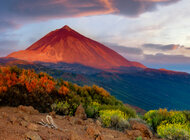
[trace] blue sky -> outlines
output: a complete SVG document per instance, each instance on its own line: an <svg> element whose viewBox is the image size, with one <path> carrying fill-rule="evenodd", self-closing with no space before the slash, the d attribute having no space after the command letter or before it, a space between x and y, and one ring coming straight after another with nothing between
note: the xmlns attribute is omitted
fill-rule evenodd
<svg viewBox="0 0 190 140"><path fill-rule="evenodd" d="M150 67L157 68L163 68L190 72L190 19L189 0L108 0L46 0L48 1L40 0L29 0L25 1L19 0L8 0L4 2L1 2L0 9L0 56L5 56L14 51L25 49L45 35L49 32L68 24L70 27L84 35L104 44L113 49L128 59L134 61L138 61Z"/></svg>

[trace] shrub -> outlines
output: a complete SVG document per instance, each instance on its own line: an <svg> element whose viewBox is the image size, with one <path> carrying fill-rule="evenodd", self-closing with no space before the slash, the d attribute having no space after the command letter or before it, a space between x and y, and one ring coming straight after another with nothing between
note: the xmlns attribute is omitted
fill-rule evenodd
<svg viewBox="0 0 190 140"><path fill-rule="evenodd" d="M190 132L188 127L186 125L178 124L164 124L166 125L162 125L158 126L157 132L159 136L162 136L160 137L172 140L189 140L190 137L189 136Z"/></svg>
<svg viewBox="0 0 190 140"><path fill-rule="evenodd" d="M136 116L136 111L133 109L129 107L122 104L116 105L111 105L107 104L109 105L103 104L105 105L101 105L99 108L99 110L119 110L125 113L125 115L126 113L128 117L131 118L135 118Z"/></svg>
<svg viewBox="0 0 190 140"><path fill-rule="evenodd" d="M70 106L67 102L57 102L51 105L52 110L56 112L57 114L64 115L69 115L70 113L70 108L69 110Z"/></svg>
<svg viewBox="0 0 190 140"><path fill-rule="evenodd" d="M101 110L99 113L100 117L102 122L105 127L110 127L115 123L111 121L113 121L113 117L116 117L117 115L117 121L120 121L122 119L128 119L128 116L123 112L119 110Z"/></svg>
<svg viewBox="0 0 190 140"><path fill-rule="evenodd" d="M129 124L128 120L122 119L118 122L117 128L115 129L124 130L130 128L130 122Z"/></svg>
<svg viewBox="0 0 190 140"><path fill-rule="evenodd" d="M183 111L184 116L185 114L186 120L190 122L190 111Z"/></svg>
<svg viewBox="0 0 190 140"><path fill-rule="evenodd" d="M140 136L135 139L137 140L142 140L142 136Z"/></svg>
<svg viewBox="0 0 190 140"><path fill-rule="evenodd" d="M172 124L178 123L181 124L185 124L185 123L187 119L184 113L179 111L171 111L169 112L170 116L168 122L170 122Z"/></svg>
<svg viewBox="0 0 190 140"><path fill-rule="evenodd" d="M96 102L93 102L89 105L88 105L85 111L86 111L87 117L92 118L97 118L99 114L99 108L100 104Z"/></svg>
<svg viewBox="0 0 190 140"><path fill-rule="evenodd" d="M144 115L144 118L147 122L154 130L155 131L157 131L157 127L163 122L161 121L168 120L169 118L169 114L166 109L160 109L158 110L151 110Z"/></svg>
<svg viewBox="0 0 190 140"><path fill-rule="evenodd" d="M69 89L65 86L63 86L65 85L61 86L59 90L59 94L63 95L67 95L69 93Z"/></svg>
<svg viewBox="0 0 190 140"><path fill-rule="evenodd" d="M124 130L130 127L130 126L129 122L125 119L120 117L121 116L116 115L112 115L114 116L111 116L111 126L109 126L117 130Z"/></svg>

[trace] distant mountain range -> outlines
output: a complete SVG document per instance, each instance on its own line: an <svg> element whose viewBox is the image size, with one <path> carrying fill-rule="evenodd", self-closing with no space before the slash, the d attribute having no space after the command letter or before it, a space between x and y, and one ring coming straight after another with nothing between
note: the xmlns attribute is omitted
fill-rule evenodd
<svg viewBox="0 0 190 140"><path fill-rule="evenodd" d="M89 85L96 84L103 87L119 99L125 103L140 107L146 110L153 109L164 108L182 110L190 110L190 75L186 73L172 71L164 69L151 69L137 62L134 62L127 60L116 52L101 44L78 33L69 27L65 26L62 28L51 32L29 47L28 49L12 53L4 58L0 58L0 65L16 65L23 68L32 68L39 72L40 71L44 71L57 78L63 78L66 80L82 85Z"/></svg>

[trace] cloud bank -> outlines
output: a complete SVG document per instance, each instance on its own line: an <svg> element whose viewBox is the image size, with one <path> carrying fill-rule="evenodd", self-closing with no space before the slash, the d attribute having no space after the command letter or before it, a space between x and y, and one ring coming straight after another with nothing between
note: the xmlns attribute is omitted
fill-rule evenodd
<svg viewBox="0 0 190 140"><path fill-rule="evenodd" d="M45 0L25 0L27 1L19 0L7 0L2 2L1 1L0 8L0 31L12 27L16 27L19 25L25 23L23 22L28 22L36 20L48 20L58 18L72 17L87 16L107 14L119 14L130 17L135 17L143 13L148 11L152 11L156 10L158 6L163 6L175 3L181 0Z"/></svg>

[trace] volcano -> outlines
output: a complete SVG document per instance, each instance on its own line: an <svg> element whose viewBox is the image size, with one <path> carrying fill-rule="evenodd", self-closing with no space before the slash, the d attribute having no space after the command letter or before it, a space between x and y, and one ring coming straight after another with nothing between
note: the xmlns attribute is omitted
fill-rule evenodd
<svg viewBox="0 0 190 140"><path fill-rule="evenodd" d="M19 52L14 52L7 56L8 58L12 57L18 59L33 62L37 61L44 62L48 62L55 63L62 62L72 64L76 63L95 68L103 69L107 69L119 67L129 67L146 68L145 66L137 62L135 62L129 61L120 55L116 52L110 49L102 44L95 41L84 36L70 28L69 26L65 25L64 27L51 32L46 35L38 41L25 50L17 51Z"/></svg>

